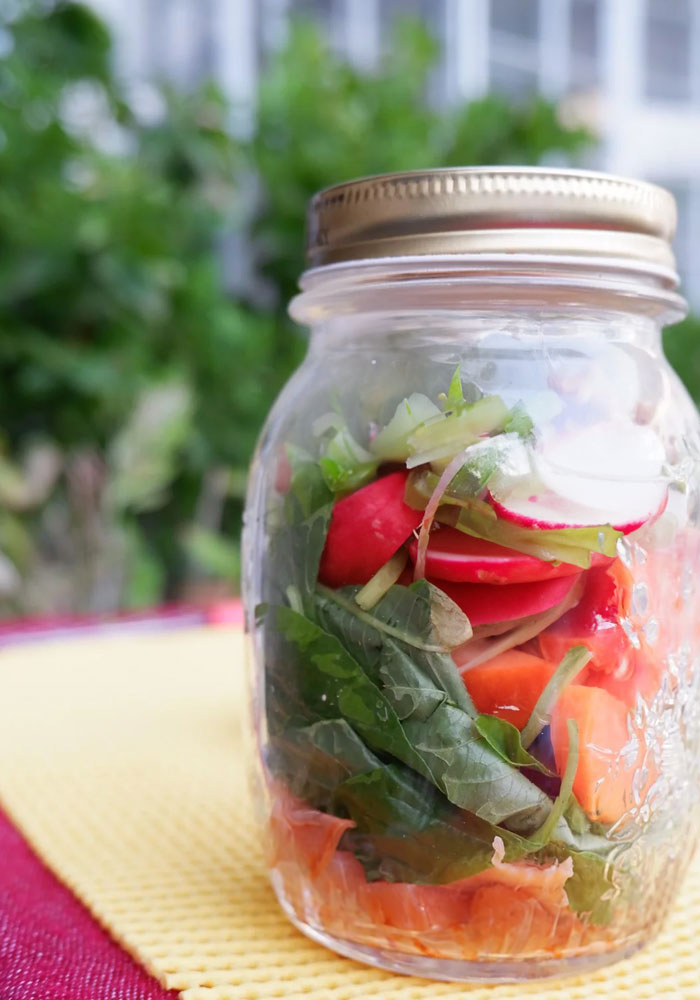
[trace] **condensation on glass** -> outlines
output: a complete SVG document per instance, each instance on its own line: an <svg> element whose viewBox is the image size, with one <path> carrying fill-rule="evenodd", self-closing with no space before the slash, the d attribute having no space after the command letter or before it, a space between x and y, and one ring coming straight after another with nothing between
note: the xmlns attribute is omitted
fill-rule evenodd
<svg viewBox="0 0 700 1000"><path fill-rule="evenodd" d="M308 269L290 313L312 330L307 359L280 395L261 436L251 475L244 534L245 598L250 645L255 787L272 881L284 911L302 932L343 954L393 970L445 979L514 980L565 974L602 965L632 953L658 931L691 859L698 825L699 639L698 416L661 350L660 329L684 314L670 244L675 225L674 199L659 187L596 173L485 167L367 178L321 192L310 205Z"/></svg>

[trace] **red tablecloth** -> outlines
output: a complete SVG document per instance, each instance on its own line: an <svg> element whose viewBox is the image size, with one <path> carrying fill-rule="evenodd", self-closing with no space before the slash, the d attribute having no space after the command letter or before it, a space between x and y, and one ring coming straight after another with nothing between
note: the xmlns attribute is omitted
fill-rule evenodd
<svg viewBox="0 0 700 1000"><path fill-rule="evenodd" d="M5 814L0 809L0 1000L164 1000L177 997L178 993L165 990L115 942L102 929L81 903L56 878L37 857ZM98 631L144 630L181 627L205 621L225 624L242 622L241 602L229 601L207 609L177 607L124 616L117 620L97 622L93 619L30 621L0 623L0 646L16 642L55 638L64 632L74 636L78 630L88 635Z"/></svg>
<svg viewBox="0 0 700 1000"><path fill-rule="evenodd" d="M104 932L90 914L39 860L4 814L0 811L0 1000L164 1000L177 997L177 993L165 990Z"/></svg>

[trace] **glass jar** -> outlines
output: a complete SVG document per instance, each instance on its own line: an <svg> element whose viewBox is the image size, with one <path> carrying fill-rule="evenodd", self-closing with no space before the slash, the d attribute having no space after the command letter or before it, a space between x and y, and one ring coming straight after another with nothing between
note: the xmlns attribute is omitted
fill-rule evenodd
<svg viewBox="0 0 700 1000"><path fill-rule="evenodd" d="M669 243L676 220L673 198L653 185L588 172L503 168L446 170L364 179L322 192L311 205L309 261L291 316L312 328L308 356L273 407L253 462L244 532L245 598L253 661L252 700L258 757L257 787L273 884L285 912L302 932L342 954L393 970L442 979L513 980L573 973L626 957L658 931L692 854L698 820L699 642L698 415L661 352L660 329L684 313Z"/></svg>

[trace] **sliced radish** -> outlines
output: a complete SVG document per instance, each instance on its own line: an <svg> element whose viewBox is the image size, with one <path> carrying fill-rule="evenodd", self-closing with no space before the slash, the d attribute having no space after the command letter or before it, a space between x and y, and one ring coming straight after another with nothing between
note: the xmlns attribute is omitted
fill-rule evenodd
<svg viewBox="0 0 700 1000"><path fill-rule="evenodd" d="M494 505L501 516L524 526L549 529L609 524L627 534L662 513L667 499L667 485L662 476L665 455L662 442L651 428L619 419L543 440L533 455L534 474L530 491L522 482L509 490L494 490Z"/></svg>
<svg viewBox="0 0 700 1000"><path fill-rule="evenodd" d="M636 514L629 510L596 509L575 504L552 492L524 497L513 494L503 499L490 494L490 500L499 517L528 529L555 530L610 524L614 529L628 534L661 515L667 503L667 489L665 484L654 484L654 490L647 490L646 497L642 498L640 488L640 500L644 500L644 515L638 507ZM652 502L656 505L648 508L646 501Z"/></svg>
<svg viewBox="0 0 700 1000"><path fill-rule="evenodd" d="M461 531L445 526L431 533L426 555L426 573L428 577L454 582L505 585L543 580L574 575L581 570L572 564L546 562L535 557L468 535ZM409 547L411 559L416 561L418 544L416 540L411 540Z"/></svg>
<svg viewBox="0 0 700 1000"><path fill-rule="evenodd" d="M519 583L504 585L440 582L436 583L466 614L473 627L495 622L512 621L541 613L562 602L578 581L581 573L568 576L528 583Z"/></svg>
<svg viewBox="0 0 700 1000"><path fill-rule="evenodd" d="M332 588L353 584L365 584L390 558L420 524L422 513L409 507L403 500L408 472L398 471L381 478L347 496L334 505L325 546L320 565L319 579Z"/></svg>
<svg viewBox="0 0 700 1000"><path fill-rule="evenodd" d="M551 530L560 528L610 524L617 529L629 533L660 514L664 509L668 487L661 475L665 456L662 442L651 428L622 420L615 420L540 441L533 457L532 489L521 482L509 490L494 489L494 505L501 516L524 526Z"/></svg>

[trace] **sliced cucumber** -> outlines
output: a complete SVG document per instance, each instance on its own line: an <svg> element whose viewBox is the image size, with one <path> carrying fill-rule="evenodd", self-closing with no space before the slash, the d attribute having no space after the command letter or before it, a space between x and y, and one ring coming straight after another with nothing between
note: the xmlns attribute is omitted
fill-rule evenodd
<svg viewBox="0 0 700 1000"><path fill-rule="evenodd" d="M406 462L408 469L433 461L455 456L459 452L485 435L502 430L510 412L500 396L486 396L465 408L437 415L425 421L408 436L407 442L410 449L410 456Z"/></svg>
<svg viewBox="0 0 700 1000"><path fill-rule="evenodd" d="M428 397L421 393L413 393L399 403L392 418L373 440L370 445L371 453L382 461L404 461L410 456L410 449L407 438L422 424L437 416L441 416L441 411Z"/></svg>

